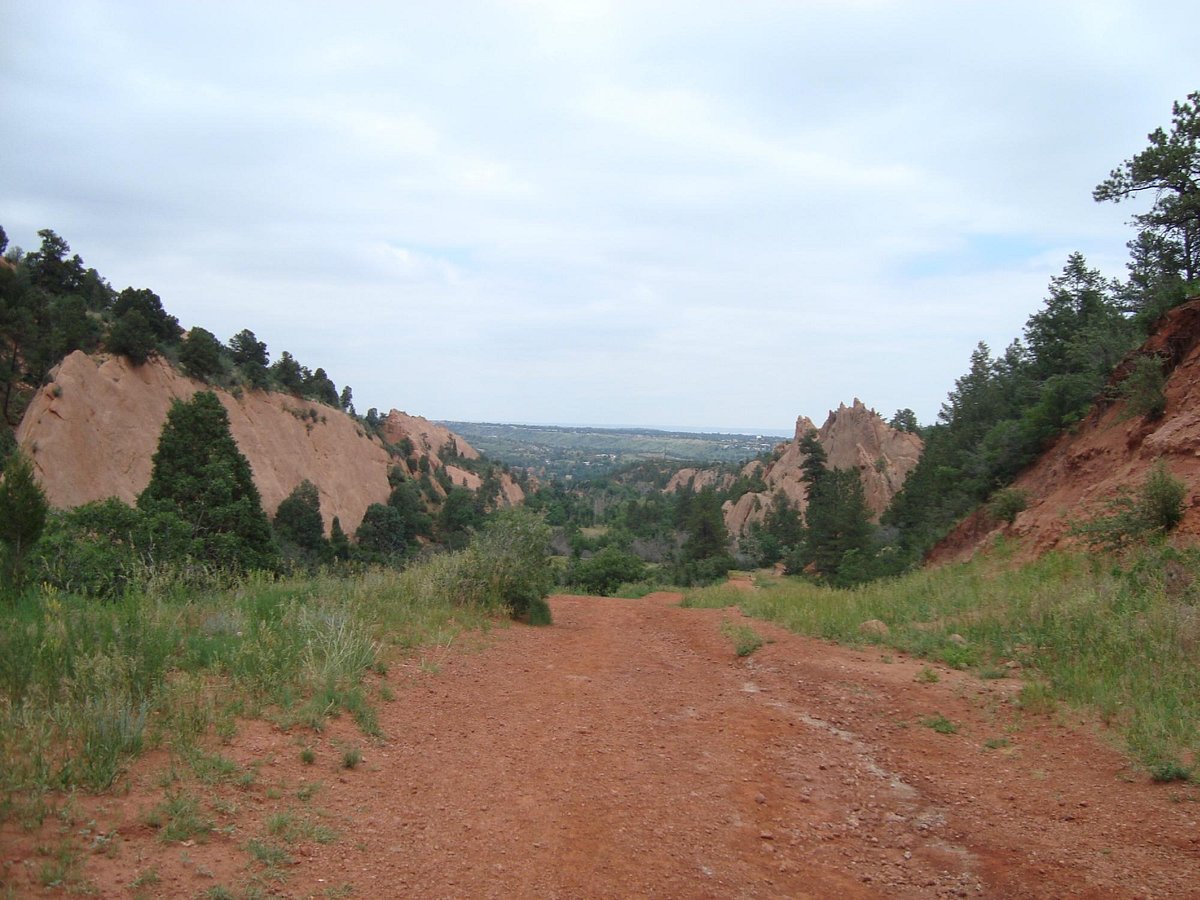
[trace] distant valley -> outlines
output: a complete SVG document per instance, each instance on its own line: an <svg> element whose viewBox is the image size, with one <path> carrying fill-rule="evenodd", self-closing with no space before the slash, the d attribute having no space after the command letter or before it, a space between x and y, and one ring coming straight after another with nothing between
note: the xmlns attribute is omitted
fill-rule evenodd
<svg viewBox="0 0 1200 900"><path fill-rule="evenodd" d="M649 429L483 423L443 421L442 425L459 434L490 458L508 465L527 469L542 478L569 478L575 480L606 474L628 464L655 459L709 464L722 463L742 463L771 450L786 439L782 436L712 433L697 433Z"/></svg>

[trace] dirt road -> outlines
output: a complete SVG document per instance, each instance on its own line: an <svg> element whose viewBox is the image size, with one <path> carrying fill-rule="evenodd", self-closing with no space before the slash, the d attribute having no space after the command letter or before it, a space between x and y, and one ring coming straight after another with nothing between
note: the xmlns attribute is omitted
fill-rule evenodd
<svg viewBox="0 0 1200 900"><path fill-rule="evenodd" d="M285 896L442 897L829 897L833 896L1132 897L1200 896L1200 792L1195 787L1149 784L1089 726L1055 716L1023 717L1010 701L1020 686L1015 678L987 681L936 666L936 683L922 662L800 638L761 623L750 623L769 642L750 657L737 659L720 623L744 620L734 611L680 610L677 595L661 594L638 600L555 597L553 628L502 628L473 648L451 648L433 668L392 669L393 701L381 705L382 742L367 742L344 720L315 740L248 723L226 751L259 773L255 787L231 795L210 838L183 846L164 844L138 817L151 790L153 763L140 766L132 793L96 814L123 820L121 853L88 860L88 874L104 895L127 895L138 872L155 868L150 894L193 897L214 885L262 885ZM308 806L340 836L329 844L294 837L290 863L267 872L246 854L247 840L273 815L298 807L297 791L319 782ZM351 771L338 764L351 743L363 747L364 761ZM318 758L308 767L299 760L300 743L312 743Z"/></svg>

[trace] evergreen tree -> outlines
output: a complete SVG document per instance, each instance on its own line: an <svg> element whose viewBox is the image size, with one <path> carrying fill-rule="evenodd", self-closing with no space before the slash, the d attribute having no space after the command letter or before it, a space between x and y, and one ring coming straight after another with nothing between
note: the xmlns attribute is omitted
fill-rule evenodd
<svg viewBox="0 0 1200 900"><path fill-rule="evenodd" d="M179 342L182 331L176 317L166 312L158 295L148 289L134 289L130 287L123 290L118 294L112 306L112 313L117 321L135 311L139 312L146 325L153 334L157 342L166 345L173 345Z"/></svg>
<svg viewBox="0 0 1200 900"><path fill-rule="evenodd" d="M278 553L247 459L240 452L230 432L228 415L215 394L207 391L196 393L190 401L176 401L167 416L154 457L150 483L138 499L138 507L148 510L164 509L175 512L190 525L204 555L216 564L234 569L270 569L276 565Z"/></svg>
<svg viewBox="0 0 1200 900"><path fill-rule="evenodd" d="M897 411L889 423L890 427L900 431L915 433L919 433L919 427L916 416L913 410L909 408L904 408Z"/></svg>
<svg viewBox="0 0 1200 900"><path fill-rule="evenodd" d="M48 512L48 505L44 493L35 478L32 463L19 450L10 456L4 468L0 489L0 586L16 592L23 586L25 565L30 552L44 530Z"/></svg>
<svg viewBox="0 0 1200 900"><path fill-rule="evenodd" d="M346 561L350 559L351 551L349 540L341 525L339 517L335 516L331 522L330 547L333 558L339 561Z"/></svg>
<svg viewBox="0 0 1200 900"><path fill-rule="evenodd" d="M1141 231L1154 233L1167 240L1180 254L1184 278L1190 282L1200 278L1200 91L1193 91L1184 102L1173 103L1172 127L1169 133L1160 127L1147 136L1151 146L1126 161L1094 189L1093 196L1097 202L1121 202L1148 192L1155 198L1150 211L1132 217Z"/></svg>
<svg viewBox="0 0 1200 900"><path fill-rule="evenodd" d="M861 480L858 471L851 469L832 469L822 478L816 491L810 496L806 514L806 537L811 564L833 584L844 585L859 579L860 572L851 572L850 559L860 561L869 555L872 531Z"/></svg>
<svg viewBox="0 0 1200 900"><path fill-rule="evenodd" d="M437 532L441 542L454 549L460 549L466 546L472 532L482 524L482 518L476 506L473 493L464 487L452 486L448 491L438 515ZM439 468L439 474L446 470Z"/></svg>
<svg viewBox="0 0 1200 900"><path fill-rule="evenodd" d="M323 368L318 368L313 372L305 376L303 386L304 396L326 405L336 408L340 408L340 399L334 383L327 375Z"/></svg>
<svg viewBox="0 0 1200 900"><path fill-rule="evenodd" d="M304 367L287 351L283 351L280 357L269 369L271 378L278 389L284 392L301 395L306 381L312 374Z"/></svg>
<svg viewBox="0 0 1200 900"><path fill-rule="evenodd" d="M368 507L355 535L357 547L361 555L368 561L387 563L397 562L402 558L408 546L404 520L399 511L385 504L374 503Z"/></svg>
<svg viewBox="0 0 1200 900"><path fill-rule="evenodd" d="M396 483L389 496L387 504L399 512L404 523L405 531L410 543L415 543L418 535L429 537L433 531L433 521L425 510L419 489L413 481L403 480Z"/></svg>
<svg viewBox="0 0 1200 900"><path fill-rule="evenodd" d="M188 332L179 353L180 363L186 374L197 379L207 381L221 372L221 357L223 349L218 339L211 332L199 327L193 327Z"/></svg>
<svg viewBox="0 0 1200 900"><path fill-rule="evenodd" d="M782 490L777 490L772 497L771 503L764 518L764 531L776 541L782 553L799 545L803 538L803 523L798 507L792 503Z"/></svg>
<svg viewBox="0 0 1200 900"><path fill-rule="evenodd" d="M143 365L157 349L158 343L154 330L143 312L138 309L131 309L114 320L106 341L107 349L112 353L126 356L137 366Z"/></svg>
<svg viewBox="0 0 1200 900"><path fill-rule="evenodd" d="M282 541L292 544L314 561L321 556L326 547L322 515L320 509L320 498L318 488L306 478L282 501L276 511L273 524L276 533Z"/></svg>
<svg viewBox="0 0 1200 900"><path fill-rule="evenodd" d="M269 383L268 363L269 359L267 345L257 339L254 333L248 329L244 329L229 339L229 348L234 364L243 374L252 387L265 390Z"/></svg>
<svg viewBox="0 0 1200 900"><path fill-rule="evenodd" d="M696 494L692 500L686 529L689 534L682 547L684 559L688 561L696 561L728 555L730 539L724 520L720 499L711 487L706 487Z"/></svg>

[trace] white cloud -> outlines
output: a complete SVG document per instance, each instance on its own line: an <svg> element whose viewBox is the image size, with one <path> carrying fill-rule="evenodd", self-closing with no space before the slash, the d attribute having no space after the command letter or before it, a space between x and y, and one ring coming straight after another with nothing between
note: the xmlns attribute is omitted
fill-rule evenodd
<svg viewBox="0 0 1200 900"><path fill-rule="evenodd" d="M1185 3L954 4L919 2L491 2L438 4L55 4L10 3L23 31L0 62L0 92L6 111L6 165L0 169L0 220L15 243L33 244L37 228L53 227L114 283L153 286L181 319L226 336L242 328L353 385L359 407L394 405L436 417L784 426L856 396L884 411L909 405L928 421L979 339L998 349L1016 336L1071 250L1120 275L1131 208L1094 205L1089 190L1169 117L1170 103L1196 88Z"/></svg>

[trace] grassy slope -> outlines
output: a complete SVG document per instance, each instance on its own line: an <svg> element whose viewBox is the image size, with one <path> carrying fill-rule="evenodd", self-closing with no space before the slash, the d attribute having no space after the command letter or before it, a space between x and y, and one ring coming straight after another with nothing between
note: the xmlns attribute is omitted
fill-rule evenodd
<svg viewBox="0 0 1200 900"><path fill-rule="evenodd" d="M1093 711L1124 734L1131 752L1159 777L1182 774L1187 765L1200 762L1200 578L1200 556L1159 548L1146 550L1122 563L1096 556L1054 554L1021 568L1006 564L1002 552L968 564L923 571L850 590L835 590L792 579L765 584L762 590L742 593L718 586L689 592L684 605L711 607L739 606L746 614L777 622L799 633L850 643L875 642L962 668L976 668L984 677L1000 677L1005 662L1017 662L1029 682L1022 693L1028 703L1049 693L1070 704ZM886 636L860 634L859 625L874 618L889 626Z"/></svg>
<svg viewBox="0 0 1200 900"><path fill-rule="evenodd" d="M189 591L171 583L154 584L115 603L101 603L55 593L29 598L18 607L0 607L0 817L36 814L45 792L78 787L103 791L115 781L126 761L146 747L164 746L192 769L206 765L200 742L211 729L232 731L236 717L264 715L285 725L303 725L320 730L326 717L346 709L367 735L377 733L373 706L363 683L368 672L384 675L392 651L448 642L461 630L487 628L501 610L491 604L454 602L461 566L458 556L446 555L398 573L378 571L352 576L245 580L222 590Z"/></svg>

